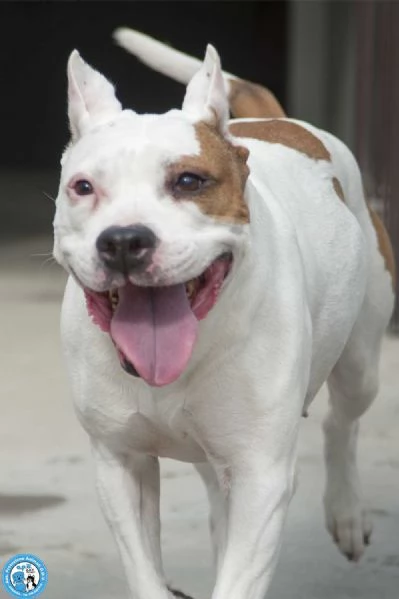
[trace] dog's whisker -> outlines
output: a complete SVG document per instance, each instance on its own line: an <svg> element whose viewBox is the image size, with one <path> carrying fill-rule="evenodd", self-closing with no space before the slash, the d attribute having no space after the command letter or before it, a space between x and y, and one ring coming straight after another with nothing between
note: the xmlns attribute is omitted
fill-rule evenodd
<svg viewBox="0 0 399 599"><path fill-rule="evenodd" d="M51 264L56 263L55 259L51 250L50 252L38 253L31 254L31 258L46 258L41 264L40 266L43 267L49 264Z"/></svg>
<svg viewBox="0 0 399 599"><path fill-rule="evenodd" d="M42 190L42 194L48 199L52 201L54 204L56 201L56 199L48 193L46 191Z"/></svg>
<svg viewBox="0 0 399 599"><path fill-rule="evenodd" d="M49 252L39 253L35 253L31 254L31 257L47 257L51 256L52 258L52 253L51 251Z"/></svg>
<svg viewBox="0 0 399 599"><path fill-rule="evenodd" d="M56 262L55 258L53 256L49 256L42 264L41 266L44 266L48 264L55 264Z"/></svg>
<svg viewBox="0 0 399 599"><path fill-rule="evenodd" d="M53 252L47 252L45 253L41 253L31 254L32 259L33 258L46 258L41 264L40 266L43 267L49 264L57 263L56 262L56 261L52 253Z"/></svg>

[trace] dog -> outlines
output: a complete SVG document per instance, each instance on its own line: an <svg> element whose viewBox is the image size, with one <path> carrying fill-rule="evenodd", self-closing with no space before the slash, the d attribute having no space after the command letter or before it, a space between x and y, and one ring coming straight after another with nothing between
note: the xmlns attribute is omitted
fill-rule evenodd
<svg viewBox="0 0 399 599"><path fill-rule="evenodd" d="M36 582L35 584L35 579L34 575L29 575L27 576L26 587L26 591L28 592L35 589L37 586Z"/></svg>
<svg viewBox="0 0 399 599"><path fill-rule="evenodd" d="M329 412L324 424L326 473L325 510L327 527L342 553L358 561L370 539L371 525L362 505L356 460L358 421L377 395L381 342L394 306L394 265L389 238L380 220L366 204L359 167L349 149L332 135L306 123L288 118L270 91L222 72L217 51L209 45L202 63L137 32L124 29L116 32L117 41L152 67L188 84L182 108L158 116L123 110L110 83L73 51L68 63L68 112L72 140L64 152L54 222L54 256L69 274L61 315L62 340L77 414L91 441L100 504L120 551L132 599L169 599L160 550L159 458L166 457L193 463L207 487L217 573L212 599L261 599L267 591L277 562L287 510L294 488L299 423L324 381L330 393Z"/></svg>

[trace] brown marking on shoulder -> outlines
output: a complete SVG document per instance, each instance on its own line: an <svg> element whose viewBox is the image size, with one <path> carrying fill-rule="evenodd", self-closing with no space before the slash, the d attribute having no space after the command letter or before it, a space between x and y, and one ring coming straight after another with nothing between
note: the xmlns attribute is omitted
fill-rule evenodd
<svg viewBox="0 0 399 599"><path fill-rule="evenodd" d="M195 203L204 214L227 223L236 224L245 224L249 222L249 211L244 196L245 184L249 174L247 163L249 153L247 149L243 147L234 146L221 135L217 128L204 122L195 125L196 135L200 143L201 151L199 155L184 156L174 163L169 165L167 179L171 181L184 172L193 172L205 178L207 182L196 192L185 192L176 197L179 201L190 201Z"/></svg>
<svg viewBox="0 0 399 599"><path fill-rule="evenodd" d="M239 122L234 122L230 124L229 129L232 134L237 137L245 137L273 143L277 143L298 151L313 159L330 161L331 157L327 149L320 139L305 128L295 123L289 121L277 119L272 120Z"/></svg>
<svg viewBox="0 0 399 599"><path fill-rule="evenodd" d="M376 232L378 242L379 250L384 259L386 269L387 269L391 276L394 294L396 289L396 269L395 260L391 243L388 233L382 221L376 212L369 206L368 207L371 220Z"/></svg>
<svg viewBox="0 0 399 599"><path fill-rule="evenodd" d="M334 176L332 180L334 189L337 195L341 200L341 201L345 203L345 197L340 181L335 177Z"/></svg>
<svg viewBox="0 0 399 599"><path fill-rule="evenodd" d="M230 110L235 118L269 118L278 118L286 116L285 112L271 91L257 84L238 79L229 79L229 100Z"/></svg>

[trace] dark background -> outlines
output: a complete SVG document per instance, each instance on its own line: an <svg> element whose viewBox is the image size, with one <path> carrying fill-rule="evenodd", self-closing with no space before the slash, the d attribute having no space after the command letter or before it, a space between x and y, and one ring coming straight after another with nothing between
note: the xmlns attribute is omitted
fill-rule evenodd
<svg viewBox="0 0 399 599"><path fill-rule="evenodd" d="M111 36L113 30L121 25L131 26L196 56L202 56L207 42L213 43L219 51L226 69L271 86L284 103L285 89L286 36L286 3L240 2L4 2L0 4L1 35L0 39L1 75L4 82L1 93L2 135L6 142L0 145L0 166L30 168L57 167L60 152L68 139L66 116L66 62L72 49L76 47L87 61L113 81L122 104L141 112L161 112L180 106L184 91L182 86L152 72L113 43Z"/></svg>
<svg viewBox="0 0 399 599"><path fill-rule="evenodd" d="M45 194L56 197L60 156L69 139L66 111L66 63L71 50L77 48L85 60L100 71L116 85L118 96L124 106L133 108L139 112L162 112L181 105L184 94L183 86L153 72L113 43L111 34L119 26L129 26L154 36L186 52L202 58L207 42L213 43L219 51L226 70L267 85L273 89L284 105L286 94L287 30L288 2L156 2L79 1L59 2L35 2L0 2L0 71L1 75L0 124L2 141L0 145L0 243L43 234L51 235L54 206Z"/></svg>

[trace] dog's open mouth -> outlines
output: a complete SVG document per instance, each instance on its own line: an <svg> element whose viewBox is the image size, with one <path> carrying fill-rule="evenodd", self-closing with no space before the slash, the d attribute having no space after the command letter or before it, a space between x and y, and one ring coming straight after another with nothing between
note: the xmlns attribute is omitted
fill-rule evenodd
<svg viewBox="0 0 399 599"><path fill-rule="evenodd" d="M205 318L216 302L223 283L230 270L232 262L232 254L224 254L218 258L199 276L184 283L168 286L150 287L136 286L129 282L122 287L101 293L86 289L85 292L88 311L94 322L105 332L109 332L118 352L122 366L129 373L141 377L150 385L161 386L171 383L181 375L190 359L197 336L198 322Z"/></svg>

